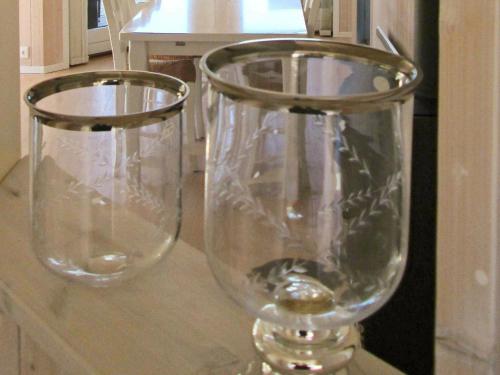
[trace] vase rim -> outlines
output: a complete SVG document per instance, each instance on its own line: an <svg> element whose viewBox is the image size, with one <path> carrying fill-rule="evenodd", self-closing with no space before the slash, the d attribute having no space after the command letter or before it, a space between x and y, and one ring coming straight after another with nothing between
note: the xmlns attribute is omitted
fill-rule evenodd
<svg viewBox="0 0 500 375"><path fill-rule="evenodd" d="M323 113L327 111L355 112L387 107L397 102L404 102L411 96L424 77L420 68L412 61L404 57L367 46L310 38L274 38L243 41L214 49L203 56L200 61L200 68L216 91L237 101L248 101L257 106L278 109L284 109L291 112L306 113ZM238 84L223 78L218 72L222 67L257 57L263 57L284 58L293 56L308 57L331 57L342 56L342 61L352 61L367 65L377 66L391 69L399 75L398 86L380 91L376 91L344 95L324 96L281 92Z"/></svg>
<svg viewBox="0 0 500 375"><path fill-rule="evenodd" d="M114 71L94 71L74 74L48 79L34 85L26 91L23 97L33 116L41 117L45 125L68 130L87 131L95 131L110 130L114 128L134 128L165 120L181 112L190 90L187 84L178 78L162 74L150 72L129 70L125 71L116 70ZM113 115L80 115L57 112L36 106L39 101L54 94L81 88L99 86L119 86L126 85L159 89L174 95L176 99L169 103L149 110Z"/></svg>

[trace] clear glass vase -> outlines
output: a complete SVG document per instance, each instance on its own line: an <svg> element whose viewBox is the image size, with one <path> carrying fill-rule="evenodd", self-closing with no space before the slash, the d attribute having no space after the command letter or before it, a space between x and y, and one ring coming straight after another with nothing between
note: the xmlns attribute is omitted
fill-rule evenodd
<svg viewBox="0 0 500 375"><path fill-rule="evenodd" d="M206 164L205 239L209 263L218 282L231 297L257 318L253 332L255 346L263 361L257 368L259 374L299 373L304 374L326 374L344 367L353 357L360 341L356 323L380 308L394 292L403 274L407 253L411 143L411 124L402 125L402 104L409 99L421 78L420 70L404 58L366 47L309 39L278 39L244 42L215 50L203 57L201 67L209 83L205 117L208 122L208 142Z"/></svg>
<svg viewBox="0 0 500 375"><path fill-rule="evenodd" d="M84 73L49 80L38 84L27 91L25 98L31 113L31 209L33 250L45 266L60 275L95 286L107 286L131 277L155 263L175 244L179 232L181 219L181 134L183 105L188 93L188 85L174 78L153 73L112 71Z"/></svg>

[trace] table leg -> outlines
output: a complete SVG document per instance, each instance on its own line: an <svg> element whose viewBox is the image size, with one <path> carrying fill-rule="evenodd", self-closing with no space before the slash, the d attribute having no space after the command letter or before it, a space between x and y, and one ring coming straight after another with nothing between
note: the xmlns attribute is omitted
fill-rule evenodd
<svg viewBox="0 0 500 375"><path fill-rule="evenodd" d="M285 155L285 179L286 183L285 200L287 206L292 205L299 198L300 182L300 160L303 160L304 156L299 154L299 122L304 120L297 115L290 114L287 119L287 123L285 129L286 148ZM287 93L299 93L298 80L298 76L299 62L297 58L282 59L283 91Z"/></svg>
<svg viewBox="0 0 500 375"><path fill-rule="evenodd" d="M202 144L197 142L196 121L196 117L199 110L196 106L197 104L196 96L190 96L186 102L185 112L183 114L184 118L183 131L186 138L184 142L185 148L187 152L189 166L188 168L190 172L200 171L200 167L198 161L199 157L203 154L200 151ZM191 95L197 91L196 82L189 84Z"/></svg>
<svg viewBox="0 0 500 375"><path fill-rule="evenodd" d="M142 41L129 41L129 69L134 70L139 70L148 71L148 47L146 42Z"/></svg>
<svg viewBox="0 0 500 375"><path fill-rule="evenodd" d="M202 76L201 71L199 67L199 63L200 59L195 57L194 62L196 73L196 77L194 94L195 108L195 120L196 138L201 139L205 137L205 129L203 121L202 110L203 110L202 99L203 90L202 85Z"/></svg>

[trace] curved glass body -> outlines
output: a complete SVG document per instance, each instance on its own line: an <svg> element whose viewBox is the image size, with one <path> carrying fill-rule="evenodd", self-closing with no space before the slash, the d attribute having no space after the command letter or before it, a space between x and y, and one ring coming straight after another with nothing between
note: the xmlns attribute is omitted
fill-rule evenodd
<svg viewBox="0 0 500 375"><path fill-rule="evenodd" d="M181 118L183 103L188 93L187 85L171 77L141 72L100 72L75 75L44 82L27 91L26 100L31 110L32 125L31 160L31 198L32 242L34 251L43 264L60 275L96 286L105 286L133 276L156 262L174 245L179 232L181 216Z"/></svg>
<svg viewBox="0 0 500 375"><path fill-rule="evenodd" d="M230 296L261 320L294 330L320 330L347 325L359 321L381 307L395 290L404 271L407 251L411 131L403 130L401 108L420 78L414 65L404 59L368 48L315 40L267 40L244 43L216 50L204 57L201 64L209 83L206 113L208 124L205 219L206 252L215 277Z"/></svg>

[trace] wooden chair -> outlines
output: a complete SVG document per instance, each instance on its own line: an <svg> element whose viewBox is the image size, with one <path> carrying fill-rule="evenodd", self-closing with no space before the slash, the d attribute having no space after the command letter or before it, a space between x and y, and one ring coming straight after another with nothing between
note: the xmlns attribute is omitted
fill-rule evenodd
<svg viewBox="0 0 500 375"><path fill-rule="evenodd" d="M309 36L314 36L316 29L317 24L319 15L320 4L321 0L302 0L302 3L304 12L304 16L306 21L306 25Z"/></svg>
<svg viewBox="0 0 500 375"><path fill-rule="evenodd" d="M196 104L201 102L199 85L195 83L199 77L193 62L196 57L190 56L150 56L149 69L151 71L174 76L188 83L191 91L191 95L186 104L185 148L189 164L189 169L196 171L201 169L198 163L200 157L204 152L204 143L197 140L204 137L203 127L200 114L201 106ZM135 0L103 0L103 3L107 19L113 56L114 68L117 70L124 70L128 69L128 45L119 39L120 30L135 16L140 9ZM141 6L148 6L147 2L146 4Z"/></svg>

